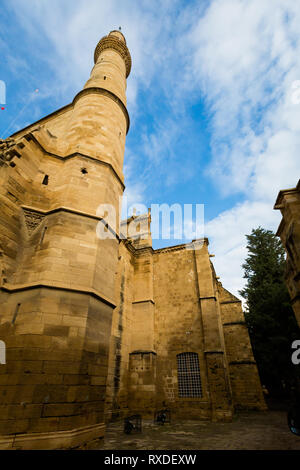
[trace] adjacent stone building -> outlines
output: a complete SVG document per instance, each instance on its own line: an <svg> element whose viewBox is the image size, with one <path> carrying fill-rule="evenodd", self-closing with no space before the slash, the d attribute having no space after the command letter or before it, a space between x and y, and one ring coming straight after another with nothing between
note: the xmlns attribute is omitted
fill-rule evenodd
<svg viewBox="0 0 300 470"><path fill-rule="evenodd" d="M138 412L151 419L156 410L167 406L175 419L184 418L230 420L235 409L266 409L240 301L221 286L215 274L206 239L182 245L154 250L151 243L150 213L138 217L139 233L124 240L97 209L101 203L113 205L119 218L119 200L124 190L123 163L125 140L129 127L129 118L126 106L126 79L130 73L131 57L121 31L112 31L98 43L95 52L95 65L86 84L71 103L0 142L0 340L6 344L6 364L0 364L0 448L38 449L75 447L104 435L106 421ZM101 239L97 236L99 226L116 234L113 238ZM121 231L136 221L135 215L122 224Z"/></svg>
<svg viewBox="0 0 300 470"><path fill-rule="evenodd" d="M282 220L277 231L276 235L280 237L287 254L285 278L291 299L291 301L298 324L300 327L300 180L295 188L280 191L275 204L274 209L281 211L282 216Z"/></svg>

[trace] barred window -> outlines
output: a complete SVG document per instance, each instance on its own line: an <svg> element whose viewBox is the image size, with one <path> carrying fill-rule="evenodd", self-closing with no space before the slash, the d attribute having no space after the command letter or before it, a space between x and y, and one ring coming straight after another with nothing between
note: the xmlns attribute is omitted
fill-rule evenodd
<svg viewBox="0 0 300 470"><path fill-rule="evenodd" d="M198 354L190 352L186 352L177 355L178 379L178 385L179 397L202 397L202 392L200 372Z"/></svg>

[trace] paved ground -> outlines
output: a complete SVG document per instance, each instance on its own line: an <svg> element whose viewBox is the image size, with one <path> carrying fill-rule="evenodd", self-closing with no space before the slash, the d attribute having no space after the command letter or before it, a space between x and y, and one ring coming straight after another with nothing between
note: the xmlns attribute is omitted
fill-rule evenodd
<svg viewBox="0 0 300 470"><path fill-rule="evenodd" d="M108 424L104 442L96 448L106 450L226 450L300 450L300 437L291 433L287 425L286 411L268 411L263 412L242 413L235 416L232 423L216 423L197 421L172 422L163 426L156 425L149 421L144 421L142 433L126 435L123 431L123 421Z"/></svg>

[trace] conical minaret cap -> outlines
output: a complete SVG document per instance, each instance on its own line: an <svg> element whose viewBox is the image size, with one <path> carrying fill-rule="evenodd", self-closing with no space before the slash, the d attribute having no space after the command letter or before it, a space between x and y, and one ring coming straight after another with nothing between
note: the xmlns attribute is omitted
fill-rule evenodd
<svg viewBox="0 0 300 470"><path fill-rule="evenodd" d="M113 49L117 51L125 61L126 71L126 78L129 76L131 68L131 56L129 51L127 47L125 38L121 31L113 30L108 35L103 37L98 43L95 49L94 58L95 65L101 52L106 49Z"/></svg>

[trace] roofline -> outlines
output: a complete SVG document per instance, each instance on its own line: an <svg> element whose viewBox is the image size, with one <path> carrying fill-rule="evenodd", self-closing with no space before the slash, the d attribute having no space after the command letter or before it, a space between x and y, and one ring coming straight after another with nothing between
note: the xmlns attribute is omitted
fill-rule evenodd
<svg viewBox="0 0 300 470"><path fill-rule="evenodd" d="M73 102L70 103L58 109L43 117L27 126L15 132L9 136L7 137L12 137L16 136L21 133L28 130L29 129L47 119L50 117L54 117L54 116L64 112L68 108L73 106Z"/></svg>
<svg viewBox="0 0 300 470"><path fill-rule="evenodd" d="M300 192L300 178L296 186L297 187L286 189L280 190L277 197L276 201L273 208L275 210L281 209L282 207L282 201L284 196L286 195L295 193Z"/></svg>
<svg viewBox="0 0 300 470"><path fill-rule="evenodd" d="M203 244L209 245L209 241L208 238L204 237L204 238L194 240L191 242L175 245L171 245L171 246L154 249L153 250L154 253L158 253L166 251L174 251L178 249L183 249L189 246L191 246L195 243L199 242L203 242Z"/></svg>

